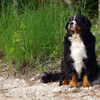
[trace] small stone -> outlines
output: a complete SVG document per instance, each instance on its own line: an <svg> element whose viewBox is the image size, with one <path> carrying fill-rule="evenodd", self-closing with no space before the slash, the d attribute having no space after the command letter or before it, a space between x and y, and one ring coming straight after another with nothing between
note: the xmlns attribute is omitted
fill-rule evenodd
<svg viewBox="0 0 100 100"><path fill-rule="evenodd" d="M34 81L36 79L34 77L29 80L30 81Z"/></svg>

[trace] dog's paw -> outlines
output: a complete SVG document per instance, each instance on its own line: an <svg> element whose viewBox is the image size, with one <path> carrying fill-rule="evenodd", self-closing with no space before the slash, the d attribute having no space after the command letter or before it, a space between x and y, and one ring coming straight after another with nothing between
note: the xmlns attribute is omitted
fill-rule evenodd
<svg viewBox="0 0 100 100"><path fill-rule="evenodd" d="M76 87L72 88L69 88L69 91L73 91L76 90Z"/></svg>
<svg viewBox="0 0 100 100"><path fill-rule="evenodd" d="M92 90L94 88L91 86L89 87L85 87L84 90Z"/></svg>

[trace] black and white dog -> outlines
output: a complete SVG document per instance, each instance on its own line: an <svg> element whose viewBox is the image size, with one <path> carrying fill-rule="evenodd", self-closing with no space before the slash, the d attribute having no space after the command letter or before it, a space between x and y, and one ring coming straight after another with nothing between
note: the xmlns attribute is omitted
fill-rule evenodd
<svg viewBox="0 0 100 100"><path fill-rule="evenodd" d="M85 87L89 87L91 86L91 82L96 79L99 75L99 71L100 69L98 65L97 64L95 50L95 38L90 31L91 24L89 20L86 17L79 14L77 14L70 18L70 19L66 25L65 27L67 31L66 37L65 35L64 40L64 58L61 63L61 71L62 72L53 74L51 73L46 73L46 72L41 75L41 80L42 78L43 82L49 82L53 81L60 80L60 84L58 85L62 85L69 84L69 87L76 87L78 82L79 81L83 81L83 86Z"/></svg>

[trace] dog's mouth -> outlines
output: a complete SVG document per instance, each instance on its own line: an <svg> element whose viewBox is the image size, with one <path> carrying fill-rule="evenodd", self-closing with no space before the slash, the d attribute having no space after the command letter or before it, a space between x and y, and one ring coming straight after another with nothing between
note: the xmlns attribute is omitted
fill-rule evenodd
<svg viewBox="0 0 100 100"><path fill-rule="evenodd" d="M69 28L69 30L75 31L77 29L75 28Z"/></svg>
<svg viewBox="0 0 100 100"><path fill-rule="evenodd" d="M68 26L68 31L69 29L70 34L75 34L73 33L80 34L81 32L81 27L76 23L74 23L70 22Z"/></svg>

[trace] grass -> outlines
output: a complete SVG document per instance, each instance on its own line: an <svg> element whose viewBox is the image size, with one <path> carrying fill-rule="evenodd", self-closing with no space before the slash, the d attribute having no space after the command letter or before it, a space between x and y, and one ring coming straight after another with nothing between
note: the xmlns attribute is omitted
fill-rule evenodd
<svg viewBox="0 0 100 100"><path fill-rule="evenodd" d="M2 13L0 19L0 52L2 52L7 60L8 61L11 63L14 62L15 64L15 69L19 69L23 65L28 65L28 67L32 66L36 66L35 65L43 62L44 61L49 61L53 59L54 60L61 57L63 54L63 39L66 33L65 26L65 25L69 18L75 14L79 13L78 10L78 6L76 9L76 6L72 8L71 6L69 7L70 6L65 7L64 4L63 4L56 2L50 5L46 4L43 6L40 5L37 10L33 5L31 10L29 5L25 5L23 9L18 9L17 14L14 13L14 9L12 5L8 5L7 8L8 9L2 8ZM96 35L95 33L95 35L98 39L97 32L97 27L96 25L92 28L93 34L95 30ZM87 12L86 14L85 11L85 5L82 13L82 8L81 10L82 14L88 16ZM100 48L100 44L98 41L97 43L97 47L98 49ZM46 68L47 70L47 66L45 66ZM100 39L96 40L99 41L99 40ZM99 54L100 54L100 53L98 50ZM3 3L2 6L3 8ZM95 29L96 27L96 31Z"/></svg>
<svg viewBox="0 0 100 100"><path fill-rule="evenodd" d="M99 65L100 67L100 36L98 36L98 25L96 21L95 25L93 22L92 26L91 31L94 35L96 39L96 46L95 47L97 59Z"/></svg>

